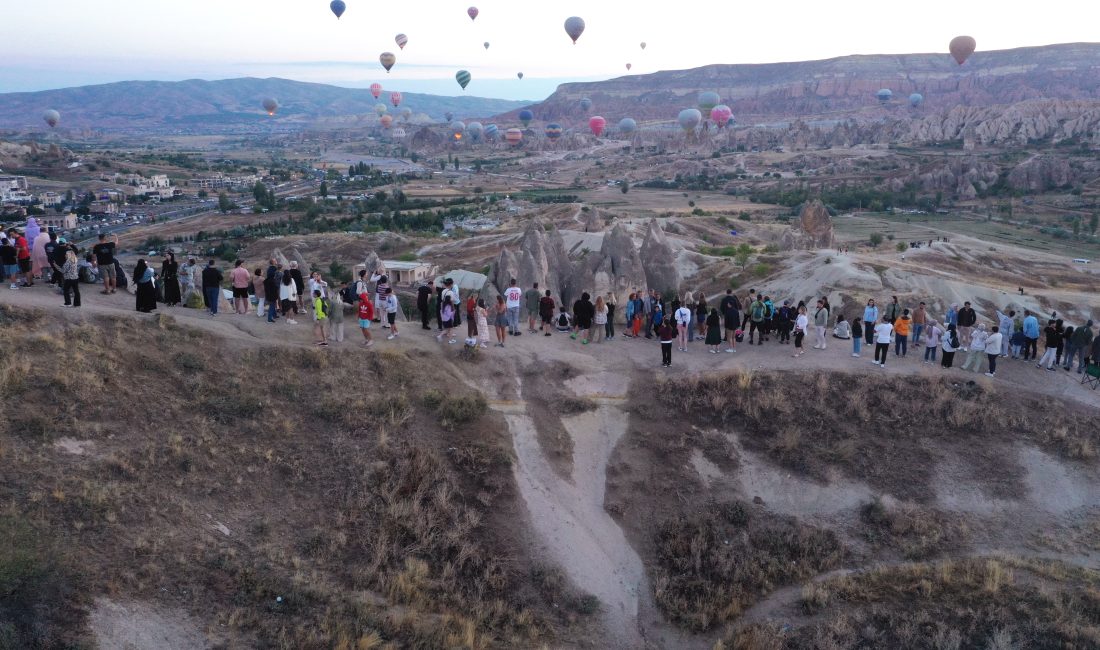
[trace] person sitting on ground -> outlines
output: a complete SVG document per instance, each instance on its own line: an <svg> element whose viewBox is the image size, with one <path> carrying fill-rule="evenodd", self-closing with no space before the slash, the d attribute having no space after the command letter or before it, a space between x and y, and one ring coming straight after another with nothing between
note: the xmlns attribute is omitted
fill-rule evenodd
<svg viewBox="0 0 1100 650"><path fill-rule="evenodd" d="M559 332L568 333L572 331L572 319L569 313L565 309L563 305L557 318L555 327Z"/></svg>
<svg viewBox="0 0 1100 650"><path fill-rule="evenodd" d="M850 325L842 313L837 318L832 337L843 340L851 339L852 333Z"/></svg>

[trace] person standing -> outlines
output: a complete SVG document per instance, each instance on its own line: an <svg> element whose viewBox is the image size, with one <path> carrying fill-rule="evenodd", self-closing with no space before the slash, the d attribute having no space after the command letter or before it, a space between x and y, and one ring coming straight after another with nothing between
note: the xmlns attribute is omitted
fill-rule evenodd
<svg viewBox="0 0 1100 650"><path fill-rule="evenodd" d="M1002 352L1000 356L1007 359L1011 349L1011 339L1014 329L1014 320L1016 315L1016 311L1010 311L1006 314L996 310L998 331L1001 335L1002 347Z"/></svg>
<svg viewBox="0 0 1100 650"><path fill-rule="evenodd" d="M523 298L523 292L518 288L516 279L510 279L509 287L505 290L504 295L506 303L508 327L509 334L513 336L518 336L521 334L519 330L519 317L520 309Z"/></svg>
<svg viewBox="0 0 1100 650"><path fill-rule="evenodd" d="M953 361L956 351L960 349L960 342L958 336L957 326L954 324L949 324L942 340L942 353L941 366L945 369L950 369L953 365Z"/></svg>
<svg viewBox="0 0 1100 650"><path fill-rule="evenodd" d="M478 335L480 347L484 349L488 347L489 337L488 312L483 298L478 298L475 310L478 327Z"/></svg>
<svg viewBox="0 0 1100 650"><path fill-rule="evenodd" d="M580 336L582 344L588 345L591 335L590 331L592 327L595 314L595 308L593 304L589 293L583 292L580 299L574 306L574 321L577 332L573 337Z"/></svg>
<svg viewBox="0 0 1100 650"><path fill-rule="evenodd" d="M589 338L597 343L602 342L602 337L606 329L606 323L608 319L607 307L602 296L597 296L594 308L594 319L592 333Z"/></svg>
<svg viewBox="0 0 1100 650"><path fill-rule="evenodd" d="M858 358L861 356L861 347L863 340L863 327L861 319L856 317L851 320L851 331L853 346L852 356Z"/></svg>
<svg viewBox="0 0 1100 650"><path fill-rule="evenodd" d="M678 350L681 352L686 352L692 317L692 308L686 305L682 304L674 311L673 317L677 326L677 336Z"/></svg>
<svg viewBox="0 0 1100 650"><path fill-rule="evenodd" d="M22 286L27 287L33 286L33 265L31 255L30 245L24 233L15 230L14 243L17 253L17 264L19 273L23 275L23 282Z"/></svg>
<svg viewBox="0 0 1100 650"><path fill-rule="evenodd" d="M959 310L957 319L958 323L957 327L959 340L962 344L962 350L967 352L972 335L972 329L977 320L977 316L969 301L966 301L961 309Z"/></svg>
<svg viewBox="0 0 1100 650"><path fill-rule="evenodd" d="M540 300L539 307L539 311L541 322L541 328L545 336L551 336L551 331L556 305L554 300L551 295L551 290L547 289L544 296Z"/></svg>
<svg viewBox="0 0 1100 650"><path fill-rule="evenodd" d="M657 328L657 335L661 346L662 362L662 366L666 368L671 367L672 359L672 344L677 335L676 329L672 326L671 322L663 322Z"/></svg>
<svg viewBox="0 0 1100 650"><path fill-rule="evenodd" d="M524 292L524 304L529 326L529 333L533 334L537 333L535 325L540 316L539 305L542 296L537 282L535 282L532 288Z"/></svg>
<svg viewBox="0 0 1100 650"><path fill-rule="evenodd" d="M207 266L202 273L202 284L203 294L206 304L211 316L217 316L219 303L221 296L221 285L223 281L223 275L221 271L215 267L216 263L215 259L210 259Z"/></svg>
<svg viewBox="0 0 1100 650"><path fill-rule="evenodd" d="M312 294L305 294L305 288L304 279L300 268L299 270L297 261L290 261L288 272L295 287L296 313L300 313L304 311L304 301L309 300Z"/></svg>
<svg viewBox="0 0 1100 650"><path fill-rule="evenodd" d="M866 336L866 343L870 346L873 342L874 332L874 328L878 322L879 316L879 311L873 298L868 301L863 314L863 320Z"/></svg>
<svg viewBox="0 0 1100 650"><path fill-rule="evenodd" d="M195 291L196 279L196 273L198 273L198 267L195 258L189 258L180 268L179 278L181 286L181 302L184 306L188 306Z"/></svg>
<svg viewBox="0 0 1100 650"><path fill-rule="evenodd" d="M264 278L263 283L265 298L267 305L267 322L274 323L278 315L279 309L281 305L280 298L280 289L281 281L276 261L271 259Z"/></svg>
<svg viewBox="0 0 1100 650"><path fill-rule="evenodd" d="M9 237L4 237L0 242L0 279L6 280L9 284L9 289L14 290L18 290L18 276L19 272L17 252L13 239Z"/></svg>
<svg viewBox="0 0 1100 650"><path fill-rule="evenodd" d="M888 355L894 329L892 324L884 320L876 325L874 331L875 349L874 364L884 368Z"/></svg>
<svg viewBox="0 0 1100 650"><path fill-rule="evenodd" d="M706 333L705 344L711 348L710 352L714 355L718 353L723 340L723 328L722 321L717 308L712 308L705 320Z"/></svg>
<svg viewBox="0 0 1100 650"><path fill-rule="evenodd" d="M896 317L893 323L895 336L895 356L904 358L907 353L908 340L910 332L911 320L908 309L903 309L900 315Z"/></svg>
<svg viewBox="0 0 1100 650"><path fill-rule="evenodd" d="M75 252L70 249L66 251L66 259L61 268L62 272L63 284L64 306L77 308L81 306L81 298L79 284L79 268L78 259Z"/></svg>
<svg viewBox="0 0 1100 650"><path fill-rule="evenodd" d="M991 333L985 342L985 350L988 362L989 370L985 374L989 377L995 377L996 365L998 357L1003 350L1002 341L1003 335L999 330L998 326L991 327Z"/></svg>
<svg viewBox="0 0 1100 650"><path fill-rule="evenodd" d="M1056 320L1050 319L1048 325L1044 328L1045 342L1045 349L1044 354L1036 366L1042 368L1045 364L1048 371L1054 371L1057 349L1061 344L1062 334Z"/></svg>
<svg viewBox="0 0 1100 650"><path fill-rule="evenodd" d="M1037 358L1037 345L1040 334L1038 319L1030 310L1025 310L1025 316L1023 322L1023 334L1025 339L1023 355L1024 361Z"/></svg>
<svg viewBox="0 0 1100 650"><path fill-rule="evenodd" d="M757 333L757 345L763 345L763 326L765 315L765 307L763 302L758 295L750 304L748 315L750 328L748 338L748 344L752 346L754 333Z"/></svg>
<svg viewBox="0 0 1100 650"><path fill-rule="evenodd" d="M134 270L133 280L135 284L136 310L143 313L150 313L158 307L156 307L155 274L143 258L138 260Z"/></svg>
<svg viewBox="0 0 1100 650"><path fill-rule="evenodd" d="M980 323L974 329L969 342L966 359L961 367L962 370L970 370L973 363L973 372L981 372L981 368L985 357L985 343L989 335L986 331L985 323Z"/></svg>
<svg viewBox="0 0 1100 650"><path fill-rule="evenodd" d="M705 294L700 291L695 295L695 322L698 329L698 335L703 338L709 334L709 328L706 323L709 316L709 309Z"/></svg>
<svg viewBox="0 0 1100 650"><path fill-rule="evenodd" d="M1090 348L1094 339L1094 334L1092 330L1094 322L1090 319L1084 326L1080 326L1076 328L1072 336L1072 345L1071 349L1067 354L1064 360L1064 369L1068 371L1073 368L1074 356L1078 361L1078 373L1083 373L1085 366L1085 358L1090 356Z"/></svg>
<svg viewBox="0 0 1100 650"><path fill-rule="evenodd" d="M884 320L885 320L893 325L900 316L901 314L901 309L898 301L898 297L895 295L891 297L891 302L886 307L884 315Z"/></svg>
<svg viewBox="0 0 1100 650"><path fill-rule="evenodd" d="M814 315L814 323L816 338L816 343L813 349L818 349L822 350L826 349L826 331L829 321L829 310L822 300L818 300Z"/></svg>
<svg viewBox="0 0 1100 650"><path fill-rule="evenodd" d="M654 311L655 313L660 305L656 297L656 291L651 288L648 291L643 301L643 314L645 321L645 339L651 339L655 328L654 319Z"/></svg>
<svg viewBox="0 0 1100 650"><path fill-rule="evenodd" d="M803 345L805 335L809 324L809 320L806 308L804 304L799 305L794 327L794 340L795 352L791 355L794 357L800 357L805 353Z"/></svg>
<svg viewBox="0 0 1100 650"><path fill-rule="evenodd" d="M315 344L324 348L328 346L327 337L328 311L328 307L320 289L315 289L312 294L312 303L314 326Z"/></svg>
<svg viewBox="0 0 1100 650"><path fill-rule="evenodd" d="M168 250L162 263L161 277L164 289L164 301L168 307L178 305L181 301L181 289L179 281L179 266L172 251Z"/></svg>
<svg viewBox="0 0 1100 650"><path fill-rule="evenodd" d="M924 302L920 302L912 315L912 320L913 330L912 341L914 345L918 344L921 340L921 336L927 321L927 317L926 306Z"/></svg>
<svg viewBox="0 0 1100 650"><path fill-rule="evenodd" d="M504 297L498 294L493 316L495 333L497 340L497 347L505 347L505 339L507 335L508 319L508 310Z"/></svg>
<svg viewBox="0 0 1100 650"><path fill-rule="evenodd" d="M358 299L358 308L357 313L359 326L364 338L364 346L368 348L373 345L373 341L372 336L369 330L374 319L374 304L370 296L368 287L362 286Z"/></svg>
<svg viewBox="0 0 1100 650"><path fill-rule="evenodd" d="M781 306L776 313L776 325L779 334L778 341L781 344L789 344L793 322L796 315L796 310L790 304L790 300L784 300Z"/></svg>
<svg viewBox="0 0 1100 650"><path fill-rule="evenodd" d="M477 304L477 297L474 293L470 293L465 304L467 319L467 338L476 338L478 335L478 327L476 310Z"/></svg>
<svg viewBox="0 0 1100 650"><path fill-rule="evenodd" d="M297 325L296 320L290 319L289 314L292 310L295 316L299 315L298 306L298 298L297 289L292 276L289 271L285 271L282 276L279 292L280 303L282 314L288 325Z"/></svg>
<svg viewBox="0 0 1100 650"><path fill-rule="evenodd" d="M251 283L251 276L244 266L242 260L238 259L234 263L234 267L230 274L230 279L232 290L234 308L234 312L239 315L246 315L249 310L249 287Z"/></svg>
<svg viewBox="0 0 1100 650"><path fill-rule="evenodd" d="M390 330L390 334L387 338L388 341L399 337L398 327L396 323L396 319L399 308L399 302L391 287L386 289L386 318Z"/></svg>
<svg viewBox="0 0 1100 650"><path fill-rule="evenodd" d="M946 313L944 326L947 327L954 324L957 329L958 322L958 314L959 308L957 303L952 303Z"/></svg>
<svg viewBox="0 0 1100 650"><path fill-rule="evenodd" d="M740 315L741 305L738 299L733 293L732 289L727 289L726 295L722 300L720 304L720 308L724 321L725 336L727 344L725 352L732 353L736 350L736 332L740 325Z"/></svg>
<svg viewBox="0 0 1100 650"><path fill-rule="evenodd" d="M344 301L343 297L349 283L345 282L341 291L334 293L330 293L328 314L329 320L329 339L336 342L343 342L345 337L344 320ZM354 291L354 287L349 290Z"/></svg>
<svg viewBox="0 0 1100 650"><path fill-rule="evenodd" d="M613 340L615 336L614 321L616 313L616 301L614 293L609 291L606 295L604 300L607 310L607 317L605 327L605 340Z"/></svg>
<svg viewBox="0 0 1100 650"><path fill-rule="evenodd" d="M57 233L51 230L48 234L48 240L45 245L44 252L47 263L50 269L50 277L49 284L55 285L60 289L63 284L61 268L64 262L64 251L61 252L61 259L59 260L57 256L59 247ZM43 271L43 278L45 278L45 271Z"/></svg>
<svg viewBox="0 0 1100 650"><path fill-rule="evenodd" d="M257 266L251 281L253 294L256 299L256 316L261 319L264 315L266 310L266 298L265 281L262 269Z"/></svg>
<svg viewBox="0 0 1100 650"><path fill-rule="evenodd" d="M107 235L101 232L98 236L98 242L93 247L92 251L103 280L104 286L103 294L112 294L116 292L116 286L115 252L118 242L118 235L114 234L111 241L107 241Z"/></svg>
<svg viewBox="0 0 1100 650"><path fill-rule="evenodd" d="M429 307L431 298L434 293L434 281L430 281L421 284L417 290L417 308L420 315L423 330L430 330L430 317L431 313Z"/></svg>

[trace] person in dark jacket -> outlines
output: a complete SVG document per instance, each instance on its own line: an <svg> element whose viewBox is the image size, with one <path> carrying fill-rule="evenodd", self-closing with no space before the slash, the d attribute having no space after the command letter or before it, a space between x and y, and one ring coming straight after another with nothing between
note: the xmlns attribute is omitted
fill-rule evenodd
<svg viewBox="0 0 1100 650"><path fill-rule="evenodd" d="M962 349L967 352L972 335L972 329L977 321L976 313L969 302L964 302L964 306L957 312L957 325L958 335L962 344Z"/></svg>
<svg viewBox="0 0 1100 650"><path fill-rule="evenodd" d="M570 338L576 339L578 334L583 334L582 344L588 345L590 337L590 332L595 314L595 308L590 299L590 294L583 292L579 301L574 302L573 315L576 331Z"/></svg>
<svg viewBox="0 0 1100 650"><path fill-rule="evenodd" d="M267 322L274 323L278 317L279 303L279 296L281 276L275 259L271 259L263 280L264 290L266 299L267 317Z"/></svg>
<svg viewBox="0 0 1100 650"><path fill-rule="evenodd" d="M434 292L434 281L429 281L422 284L417 291L417 309L420 313L423 330L430 330L430 319L431 313L429 308L432 296Z"/></svg>
<svg viewBox="0 0 1100 650"><path fill-rule="evenodd" d="M223 275L221 271L216 268L216 260L210 259L207 266L202 273L202 282L203 294L207 308L210 312L211 316L216 316L218 312L218 307L221 296L221 286L223 279Z"/></svg>
<svg viewBox="0 0 1100 650"><path fill-rule="evenodd" d="M1069 343L1064 360L1064 369L1068 371L1072 369L1075 356L1078 362L1078 373L1082 372L1085 365L1085 359L1090 356L1090 346L1092 345L1094 337L1092 329L1094 322L1090 319L1085 325L1075 328L1071 337Z"/></svg>

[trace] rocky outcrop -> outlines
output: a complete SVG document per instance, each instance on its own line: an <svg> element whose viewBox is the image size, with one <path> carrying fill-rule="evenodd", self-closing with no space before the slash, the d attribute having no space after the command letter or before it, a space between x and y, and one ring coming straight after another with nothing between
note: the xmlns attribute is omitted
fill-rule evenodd
<svg viewBox="0 0 1100 650"><path fill-rule="evenodd" d="M648 225L646 235L640 250L640 257L644 270L647 286L663 293L674 293L679 291L682 279L675 261L676 257L672 247L661 228L655 219L651 219Z"/></svg>
<svg viewBox="0 0 1100 650"><path fill-rule="evenodd" d="M779 243L781 250L810 250L820 248L831 248L835 246L835 236L831 218L827 209L821 201L815 199L804 204L801 210L798 224L794 225L782 234Z"/></svg>
<svg viewBox="0 0 1100 650"><path fill-rule="evenodd" d="M573 265L567 253L560 233L555 230L549 233L538 222L532 222L526 229L515 251L509 247L502 248L498 257L491 265L486 292L486 296L495 297L495 293L508 286L511 279L516 279L519 286L525 289L537 282L541 290L549 289L556 296L564 295L573 277Z"/></svg>
<svg viewBox="0 0 1100 650"><path fill-rule="evenodd" d="M1010 171L1007 178L1009 185L1015 189L1031 192L1041 192L1070 185L1073 179L1073 174L1068 160L1048 155L1040 155L1031 158L1021 163Z"/></svg>

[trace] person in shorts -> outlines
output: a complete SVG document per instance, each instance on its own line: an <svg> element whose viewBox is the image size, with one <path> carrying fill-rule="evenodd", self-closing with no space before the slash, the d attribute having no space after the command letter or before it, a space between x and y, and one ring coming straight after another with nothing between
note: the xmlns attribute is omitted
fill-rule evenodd
<svg viewBox="0 0 1100 650"><path fill-rule="evenodd" d="M385 295L386 315L387 323L390 329L390 334L386 339L391 340L398 337L398 329L396 323L396 317L399 307L399 302L397 298L393 293L392 287L387 287Z"/></svg>
<svg viewBox="0 0 1100 650"><path fill-rule="evenodd" d="M117 282L116 284L115 251L118 241L118 235L114 235L112 241L108 242L105 234L101 233L98 237L98 241L92 250L104 284L103 294L112 294L116 292Z"/></svg>
<svg viewBox="0 0 1100 650"><path fill-rule="evenodd" d="M364 344L367 348L373 345L373 341L372 336L369 330L374 317L374 305L368 292L365 290L359 294L358 307L358 316L359 326L363 334L365 340Z"/></svg>
<svg viewBox="0 0 1100 650"><path fill-rule="evenodd" d="M19 271L17 255L17 251L11 239L4 237L0 242L0 280L7 279L10 283L10 288L14 290L18 289L17 276Z"/></svg>

